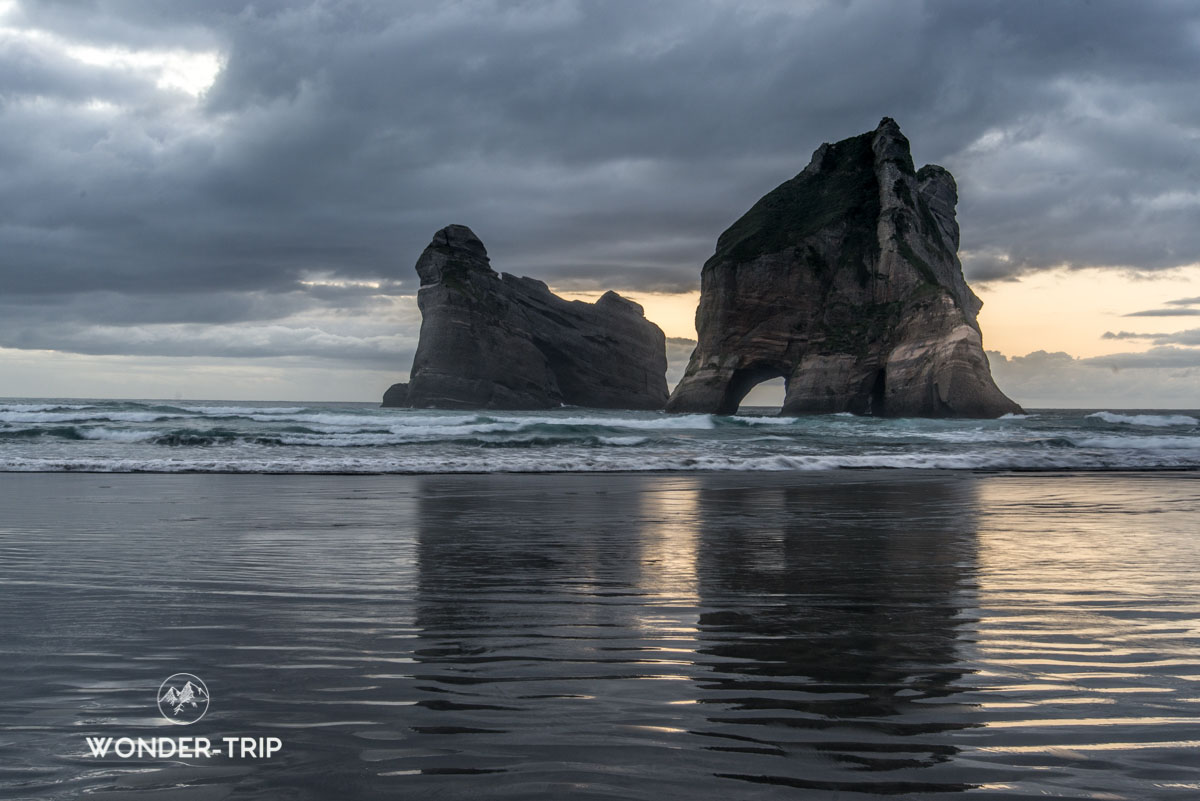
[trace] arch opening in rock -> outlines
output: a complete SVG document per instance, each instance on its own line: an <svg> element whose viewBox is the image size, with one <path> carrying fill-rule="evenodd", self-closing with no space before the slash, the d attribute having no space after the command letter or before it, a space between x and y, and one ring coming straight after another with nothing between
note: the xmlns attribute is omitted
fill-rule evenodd
<svg viewBox="0 0 1200 801"><path fill-rule="evenodd" d="M762 366L735 370L728 383L718 414L727 415L737 414L741 406L773 407L777 410L781 408L786 391L786 376L782 369Z"/></svg>
<svg viewBox="0 0 1200 801"><path fill-rule="evenodd" d="M741 415L747 415L782 414L782 408L786 393L786 380L782 377L773 377L753 386L740 402L736 414Z"/></svg>
<svg viewBox="0 0 1200 801"><path fill-rule="evenodd" d="M850 413L889 417L995 418L1021 409L1001 392L992 378L977 317L981 302L966 283L958 256L957 185L948 170L932 164L915 170L908 141L892 118L884 118L875 130L817 148L807 168L760 199L718 238L714 253L701 269L701 291L696 318L697 344L683 376L667 401L667 412L730 414L753 385L774 375L736 369L767 365L788 376L784 415Z"/></svg>
<svg viewBox="0 0 1200 801"><path fill-rule="evenodd" d="M886 371L880 368L876 373L868 398L866 414L878 416L886 416L885 402L886 392Z"/></svg>

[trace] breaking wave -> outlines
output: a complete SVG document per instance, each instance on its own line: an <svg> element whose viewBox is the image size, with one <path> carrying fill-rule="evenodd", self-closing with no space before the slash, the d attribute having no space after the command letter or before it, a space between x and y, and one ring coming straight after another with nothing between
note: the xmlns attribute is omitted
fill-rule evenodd
<svg viewBox="0 0 1200 801"><path fill-rule="evenodd" d="M759 471L879 468L965 470L1126 470L1200 468L1200 412L1053 411L991 420L896 420L839 415L784 417L744 412L735 416L616 411L569 408L535 412L481 412L382 409L368 404L295 404L236 402L81 401L33 400L0 403L0 471L365 473L664 471Z"/></svg>
<svg viewBox="0 0 1200 801"><path fill-rule="evenodd" d="M1193 426L1200 425L1200 419L1188 415L1174 414L1168 415L1146 414L1118 414L1106 411L1101 411L1087 415L1087 419L1096 419L1113 424L1159 427L1180 426Z"/></svg>

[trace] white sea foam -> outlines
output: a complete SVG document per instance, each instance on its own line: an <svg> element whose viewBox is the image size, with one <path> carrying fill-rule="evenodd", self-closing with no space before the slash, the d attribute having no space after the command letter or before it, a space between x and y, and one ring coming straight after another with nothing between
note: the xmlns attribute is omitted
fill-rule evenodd
<svg viewBox="0 0 1200 801"><path fill-rule="evenodd" d="M1034 424L1015 418L1006 421L886 419L827 416L805 418L693 415L570 409L529 412L382 410L359 405L297 406L256 406L235 402L186 407L98 401L76 410L41 402L0 406L0 470L49 470L380 473L779 470L823 470L847 468L970 469L1113 469L1200 468L1200 431L1191 426L1198 415L1169 412L1138 414L1099 413L1086 421L1076 412L1044 412Z"/></svg>
<svg viewBox="0 0 1200 801"><path fill-rule="evenodd" d="M450 427L480 423L496 422L493 418L481 414L467 415L451 415L435 413L429 413L418 415L409 414L402 416L382 415L376 418L372 418L394 430L401 427L416 427L434 425Z"/></svg>
<svg viewBox="0 0 1200 801"><path fill-rule="evenodd" d="M403 445L433 441L471 440L474 435L513 435L495 439L497 443L512 445L530 444L547 440L569 444L582 436L591 439L588 435L557 434L553 433L521 435L528 426L520 426L504 423L491 423L465 427L432 426L420 429L397 429L390 433L372 432L327 432L323 434L307 434L291 433L267 435L284 445L322 447L359 447ZM649 441L645 436L594 436L594 441L601 444L621 447L639 445Z"/></svg>
<svg viewBox="0 0 1200 801"><path fill-rule="evenodd" d="M278 423L282 422L311 423L329 426L355 427L374 426L378 427L382 423L386 424L392 422L378 416L368 415L321 413L305 414L262 414L257 412L252 414L237 415L258 422Z"/></svg>
<svg viewBox="0 0 1200 801"><path fill-rule="evenodd" d="M517 430L518 426L498 423L494 419L480 415L456 416L430 414L420 416L362 415L317 415L289 416L269 419L258 417L253 418L257 422L280 423L298 423L315 432L335 434L347 433L354 429L363 432L387 432L399 433L409 431L419 433L424 430L434 433L447 433L452 432L469 433L471 429L464 427L474 425L504 425L506 430Z"/></svg>
<svg viewBox="0 0 1200 801"><path fill-rule="evenodd" d="M410 418L383 419L375 418L373 422L383 422L397 433L407 428L423 427L423 431L440 435L484 433L503 431L523 431L534 427L555 428L600 428L638 430L711 430L717 426L711 415L692 415L662 416L647 418L623 417L585 417L490 415L473 417L451 418L436 416L416 419Z"/></svg>
<svg viewBox="0 0 1200 801"><path fill-rule="evenodd" d="M331 430L360 429L383 429L398 430L408 428L449 428L474 424L521 423L533 424L535 418L514 418L510 420L482 415L467 415L451 416L435 414L415 415L315 413L281 414L255 414L239 415L256 422L275 423L298 423Z"/></svg>
<svg viewBox="0 0 1200 801"><path fill-rule="evenodd" d="M195 451L185 458L20 458L9 456L0 458L0 470L13 471L307 473L431 473L674 471L804 471L864 468L1026 470L1196 467L1195 456L1174 452L1117 453L1102 451L996 451L967 453L909 452L878 452L851 454L807 453L748 454L713 452L691 455L672 450L567 447L543 449L494 450L483 459L473 447L444 452L331 451L326 455L313 455L310 451L288 454L262 452L245 456L225 451Z"/></svg>
<svg viewBox="0 0 1200 801"><path fill-rule="evenodd" d="M684 415L663 415L648 418L628 417L561 417L557 416L537 417L496 417L497 421L523 423L529 425L559 426L600 427L640 430L709 430L717 427L713 415L690 414Z"/></svg>
<svg viewBox="0 0 1200 801"><path fill-rule="evenodd" d="M77 428L78 435L85 440L94 440L131 443L150 441L161 435L161 432L129 429L112 429L103 427Z"/></svg>
<svg viewBox="0 0 1200 801"><path fill-rule="evenodd" d="M712 415L659 415L642 417L624 416L584 416L489 414L449 415L433 412L419 414L409 413L399 414L376 410L359 414L310 411L286 408L271 409L248 407L180 407L211 417L241 417L263 423L296 423L322 427L318 430L387 428L393 431L424 428L431 433L444 433L457 426L459 433L474 433L487 430L519 430L535 426L563 427L568 426L645 430L673 429L682 430L710 430L717 426ZM795 420L784 418L733 418L756 425L791 425ZM481 426L499 426L493 429L486 429Z"/></svg>
<svg viewBox="0 0 1200 801"><path fill-rule="evenodd" d="M1088 418L1099 419L1112 424L1122 424L1157 427L1162 427L1188 425L1200 425L1200 419L1186 415L1154 415L1144 414L1128 415L1118 414L1106 411L1102 411L1087 415Z"/></svg>
<svg viewBox="0 0 1200 801"><path fill-rule="evenodd" d="M0 413L7 412L40 412L60 410L76 410L92 408L97 408L93 405L87 404L0 404Z"/></svg>
<svg viewBox="0 0 1200 801"><path fill-rule="evenodd" d="M1010 443L1027 439L1029 431L1013 427L995 427L981 426L970 428L934 428L930 426L896 427L886 427L878 426L861 432L856 432L851 436L861 436L867 440L904 440L936 442L978 444L987 443Z"/></svg>
<svg viewBox="0 0 1200 801"><path fill-rule="evenodd" d="M289 415L304 412L306 407L251 407L229 406L178 406L182 410L206 416L221 417L258 415Z"/></svg>
<svg viewBox="0 0 1200 801"><path fill-rule="evenodd" d="M399 430L390 433L341 431L322 434L280 434L272 436L284 445L326 447L355 447L401 445L440 440L466 439L473 434L509 433L516 429L497 424L486 424L473 427L469 430L459 427L429 427L421 429Z"/></svg>
<svg viewBox="0 0 1200 801"><path fill-rule="evenodd" d="M1152 436L1093 436L1073 440L1078 447L1085 448L1095 448L1125 450L1167 450L1182 449L1200 452L1200 438L1194 437Z"/></svg>
<svg viewBox="0 0 1200 801"><path fill-rule="evenodd" d="M1008 443L1028 439L1029 432L1007 427L1001 428L994 428L982 427L973 429L934 431L923 431L909 432L908 436L918 439L951 443L969 443L973 444L994 443Z"/></svg>
<svg viewBox="0 0 1200 801"><path fill-rule="evenodd" d="M25 423L56 423L99 422L105 421L116 422L143 423L175 418L186 418L187 415L172 413L107 411L99 410L90 413L81 411L71 412L14 412L0 411L0 422Z"/></svg>

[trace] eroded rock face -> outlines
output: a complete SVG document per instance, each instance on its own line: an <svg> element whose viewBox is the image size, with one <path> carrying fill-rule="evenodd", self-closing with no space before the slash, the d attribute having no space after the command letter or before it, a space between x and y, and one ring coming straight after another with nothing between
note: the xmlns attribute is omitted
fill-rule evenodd
<svg viewBox="0 0 1200 801"><path fill-rule="evenodd" d="M665 340L662 330L644 318L642 306L609 291L594 304L562 299L551 292L543 282L494 272L481 240L466 226L452 225L438 232L415 265L421 281L417 300L423 316L419 342L407 388L392 387L383 404L427 408L537 409L571 405L601 408L662 409L667 399Z"/></svg>
<svg viewBox="0 0 1200 801"><path fill-rule="evenodd" d="M782 414L850 412L883 416L994 417L1022 410L993 383L976 318L982 304L966 284L957 255L959 233L955 215L957 188L951 173L933 164L915 171L906 139L894 121L886 117L875 131L818 148L805 170L761 199L719 238L715 254L704 264L697 320L698 343L684 376L669 399L667 411L731 414L753 385L781 375L787 383Z"/></svg>

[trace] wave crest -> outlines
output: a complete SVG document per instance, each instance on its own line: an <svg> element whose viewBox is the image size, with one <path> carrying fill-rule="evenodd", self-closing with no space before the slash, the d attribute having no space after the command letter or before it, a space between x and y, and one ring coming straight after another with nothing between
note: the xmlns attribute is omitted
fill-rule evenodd
<svg viewBox="0 0 1200 801"><path fill-rule="evenodd" d="M1139 414L1126 415L1105 411L1101 411L1087 415L1087 419L1098 419L1111 424L1118 424L1157 427L1200 425L1200 419L1183 414L1167 415Z"/></svg>

